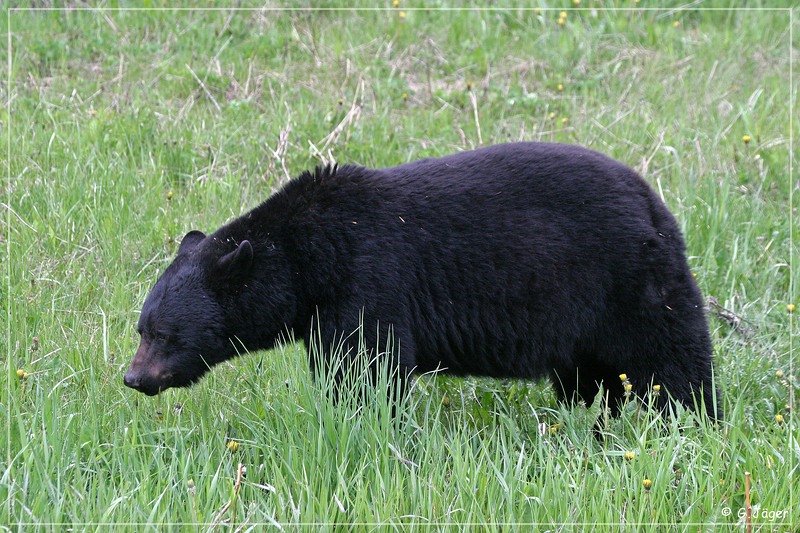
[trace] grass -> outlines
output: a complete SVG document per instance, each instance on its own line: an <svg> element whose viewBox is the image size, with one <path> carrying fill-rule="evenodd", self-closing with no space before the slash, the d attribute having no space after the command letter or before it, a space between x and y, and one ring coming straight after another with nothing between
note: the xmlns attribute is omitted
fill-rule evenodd
<svg viewBox="0 0 800 533"><path fill-rule="evenodd" d="M798 435L794 402L800 381L790 347L796 323L786 304L799 302L790 221L798 206L789 132L798 92L790 86L790 47L798 49L797 11L791 40L788 11L635 10L570 10L560 26L557 10L414 11L414 1L386 11L5 11L0 24L12 31L9 80L1 85L6 105L0 113L9 159L1 240L9 284L3 287L3 419L8 440L0 482L0 523L53 531L68 523L82 529L165 529L170 524L226 524L246 531L261 523L304 529L424 528L454 530L488 522L493 529L523 528L515 522L569 530L638 530L643 523L696 530L741 529L745 472L751 472L755 527L788 531L798 527ZM310 378L303 347L290 343L272 352L251 354L218 368L198 386L147 399L123 387L120 379L137 345L134 323L148 289L176 251L176 241L191 228L209 231L263 200L285 179L326 159L379 166L517 139L578 143L600 150L639 169L677 215L686 236L690 263L703 292L746 321L738 331L711 313L716 367L726 420L716 427L686 412L664 422L635 402L604 426L605 442L592 437L600 407L563 409L545 383L422 378L397 419L390 420L380 392L361 408L352 403L334 408ZM713 0L702 7L730 7L724 0ZM240 462L247 474L234 490Z"/></svg>

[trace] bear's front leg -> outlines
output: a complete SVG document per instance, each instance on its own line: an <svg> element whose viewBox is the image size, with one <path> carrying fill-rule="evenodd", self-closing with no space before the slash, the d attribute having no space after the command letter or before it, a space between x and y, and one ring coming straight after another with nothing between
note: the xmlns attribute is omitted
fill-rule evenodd
<svg viewBox="0 0 800 533"><path fill-rule="evenodd" d="M385 386L392 405L393 413L407 391L413 368L414 354L413 341L407 329L398 329L393 322L382 324L375 320L365 319L363 313L347 315L351 320L326 321L321 313L317 327L312 326L311 334L306 344L311 368L315 379L328 381L333 400L337 403L344 394L361 395L361 400L365 399L366 387Z"/></svg>

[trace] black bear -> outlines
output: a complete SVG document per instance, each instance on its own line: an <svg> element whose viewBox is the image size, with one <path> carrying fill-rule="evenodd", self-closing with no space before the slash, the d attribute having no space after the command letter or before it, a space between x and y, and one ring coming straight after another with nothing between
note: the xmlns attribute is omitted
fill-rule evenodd
<svg viewBox="0 0 800 533"><path fill-rule="evenodd" d="M401 375L438 370L452 374L534 379L549 376L561 401L582 400L590 404L603 383L613 411L625 393L620 374L625 374L634 394L644 397L655 383L664 388L655 400L664 408L667 394L690 409L702 400L709 415L719 416L712 379L711 345L701 296L685 260L684 243L676 221L646 182L632 169L599 153L571 145L526 142L498 145L384 169L355 166L327 167L303 174L254 209L208 236L193 230L182 239L177 256L146 297L138 324L141 342L124 383L149 395L196 382L209 368L244 351L270 349L287 330L304 340L312 357L311 330L318 332L324 348L338 344L354 355L359 325L365 346L376 346L391 334L394 347L382 354Z"/></svg>

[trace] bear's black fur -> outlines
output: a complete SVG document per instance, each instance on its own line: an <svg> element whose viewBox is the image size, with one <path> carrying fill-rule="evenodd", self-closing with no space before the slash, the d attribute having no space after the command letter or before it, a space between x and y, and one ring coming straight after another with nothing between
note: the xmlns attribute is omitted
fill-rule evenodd
<svg viewBox="0 0 800 533"><path fill-rule="evenodd" d="M619 374L626 373L636 395L644 396L654 382L688 408L694 405L693 393L702 392L708 414L716 416L710 342L701 296L686 263L683 240L675 220L644 180L631 169L596 152L570 145L515 142L379 170L347 165L304 173L255 209L208 236L194 230L184 237L176 258L159 279L144 303L139 323L141 344L124 383L150 394L195 382L212 366L243 351L269 349L284 332L293 331L311 351L310 331L318 331L324 348L340 343L355 354L356 332L362 322L365 346L376 346L392 332L395 348L385 355L403 374L438 370L454 374L533 379L549 376L561 400L581 399L590 404L603 382L613 410L624 394ZM657 401L664 406L664 391Z"/></svg>

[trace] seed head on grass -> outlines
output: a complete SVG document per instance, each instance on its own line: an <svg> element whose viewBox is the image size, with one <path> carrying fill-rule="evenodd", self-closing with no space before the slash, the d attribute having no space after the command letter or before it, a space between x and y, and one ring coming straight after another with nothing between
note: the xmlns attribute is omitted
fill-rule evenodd
<svg viewBox="0 0 800 533"><path fill-rule="evenodd" d="M630 396L633 388L631 382L630 382L626 373L621 373L619 376L621 382L624 390L624 396L627 400Z"/></svg>
<svg viewBox="0 0 800 533"><path fill-rule="evenodd" d="M661 388L660 384L654 384L652 388L652 396L655 397L659 397L660 395Z"/></svg>

